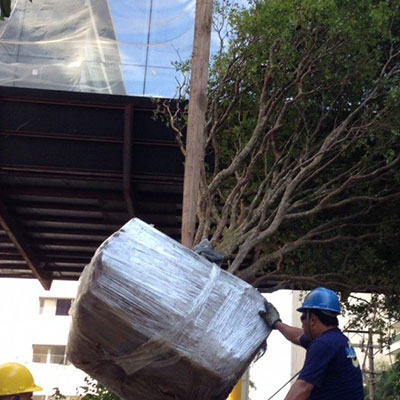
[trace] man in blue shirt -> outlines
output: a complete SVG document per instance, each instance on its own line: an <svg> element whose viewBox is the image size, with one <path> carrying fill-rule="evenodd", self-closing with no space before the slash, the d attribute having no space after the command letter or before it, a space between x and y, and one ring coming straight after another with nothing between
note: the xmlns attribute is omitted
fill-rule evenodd
<svg viewBox="0 0 400 400"><path fill-rule="evenodd" d="M298 311L301 312L302 329L290 326L282 322L278 312L272 304L266 302L266 312L259 313L271 328L279 330L285 338L293 343L304 347L307 351L305 362L298 378L289 391L285 400L363 400L364 396L361 372L355 352L346 336L339 330L337 317L341 312L339 300L336 293L328 289L320 287L315 289L308 294Z"/></svg>

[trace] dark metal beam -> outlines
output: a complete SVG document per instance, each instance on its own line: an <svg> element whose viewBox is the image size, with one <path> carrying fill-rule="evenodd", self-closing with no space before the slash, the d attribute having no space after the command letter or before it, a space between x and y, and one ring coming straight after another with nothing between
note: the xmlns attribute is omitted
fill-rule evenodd
<svg viewBox="0 0 400 400"><path fill-rule="evenodd" d="M123 224L127 222L126 220L122 220L114 221L109 223L98 219L89 219L79 218L50 216L42 215L36 216L24 216L23 226L40 227L57 227L76 228L102 230L109 230L113 232L119 229Z"/></svg>
<svg viewBox="0 0 400 400"><path fill-rule="evenodd" d="M29 268L24 261L19 262L21 263L5 262L0 263L0 271L3 270L29 270Z"/></svg>
<svg viewBox="0 0 400 400"><path fill-rule="evenodd" d="M17 252L14 253L16 254L9 254L0 252L0 265L2 261L9 262L13 262L20 263L24 261L21 255Z"/></svg>
<svg viewBox="0 0 400 400"><path fill-rule="evenodd" d="M101 214L103 210L112 213L126 213L125 207L122 207L123 203L121 201L121 208L114 205L108 207L107 205L102 205L101 208L97 205L63 203L59 203L46 201L34 201L32 202L20 200L13 200L12 202L14 209L19 210L36 210L55 211L70 212L83 213L84 215L93 214Z"/></svg>
<svg viewBox="0 0 400 400"><path fill-rule="evenodd" d="M6 185L2 186L5 193L6 192L8 196L30 196L63 198L92 199L117 200L121 200L121 196L118 192L103 190L89 190L74 188L73 190L60 187L53 187L25 186Z"/></svg>
<svg viewBox="0 0 400 400"><path fill-rule="evenodd" d="M61 239L57 239L53 238L41 238L36 247L51 248L53 245L54 249L58 247L66 249L72 247L78 249L80 248L93 249L95 250L101 244L101 240L89 240L91 239L83 240L76 240L75 237L71 239L65 238Z"/></svg>
<svg viewBox="0 0 400 400"><path fill-rule="evenodd" d="M29 236L35 238L43 239L50 238L63 238L67 240L71 238L74 238L82 240L103 240L110 235L114 232L111 230L98 230L94 231L91 229L78 229L60 228L48 227L44 228L40 227L33 227L29 232Z"/></svg>
<svg viewBox="0 0 400 400"><path fill-rule="evenodd" d="M31 270L33 274L40 282L46 290L50 289L52 281L50 277L43 271L40 260L25 240L22 234L19 230L16 222L13 216L9 212L1 199L0 202L0 223L17 249L22 258L23 258Z"/></svg>
<svg viewBox="0 0 400 400"><path fill-rule="evenodd" d="M69 256L63 255L50 255L46 253L43 258L49 263L64 263L80 265L84 266L89 263L90 259L91 259L91 255L85 255L83 257L80 253L80 255L73 255Z"/></svg>
<svg viewBox="0 0 400 400"><path fill-rule="evenodd" d="M78 267L58 266L49 266L49 269L53 272L57 272L62 273L67 272L71 273L72 272L78 274L80 274L82 271L82 267Z"/></svg>
<svg viewBox="0 0 400 400"><path fill-rule="evenodd" d="M65 259L70 261L74 261L78 260L79 261L86 262L91 259L91 258L93 254L89 251L82 250L71 252L66 252L54 250L48 250L43 253L43 259L50 262L52 261L57 262L55 261L60 261Z"/></svg>
<svg viewBox="0 0 400 400"><path fill-rule="evenodd" d="M131 186L131 179L132 157L132 143L133 121L133 105L127 104L124 110L124 121L123 144L123 189L124 197L126 202L129 215L132 218L136 216L136 212L134 204L134 200L132 195Z"/></svg>
<svg viewBox="0 0 400 400"><path fill-rule="evenodd" d="M25 272L26 271L10 271L7 273L1 273L1 278L17 278L32 279L31 271L29 269Z"/></svg>
<svg viewBox="0 0 400 400"><path fill-rule="evenodd" d="M32 131L10 130L0 130L0 135L10 136L14 135L20 137L29 137L40 138L53 139L72 140L86 142L114 143L122 143L122 139L118 138L101 136L95 136L88 134L76 134L57 132L48 133L40 131Z"/></svg>

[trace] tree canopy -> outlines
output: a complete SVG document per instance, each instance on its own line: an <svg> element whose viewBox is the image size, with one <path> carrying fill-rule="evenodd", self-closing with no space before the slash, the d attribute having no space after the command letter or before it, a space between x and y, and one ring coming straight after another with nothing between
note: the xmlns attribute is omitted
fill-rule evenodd
<svg viewBox="0 0 400 400"><path fill-rule="evenodd" d="M399 170L400 106L400 2L387 0L252 0L246 9L225 2L217 5L216 24L228 17L229 28L220 29L221 49L214 56L210 68L205 149L206 156L202 165L200 195L197 211L198 224L195 242L208 238L217 251L226 257L228 270L257 287L270 291L282 288L309 288L322 285L338 290L346 297L350 291L376 291L396 298L400 284L398 237L400 178ZM171 103L165 102L160 107L175 130L183 151L186 110L179 106L174 112ZM190 93L190 88L181 87L181 93ZM177 63L184 71L188 64Z"/></svg>
<svg viewBox="0 0 400 400"><path fill-rule="evenodd" d="M376 400L394 400L399 399L400 395L400 359L398 356L397 358L393 365L392 365L384 371L378 380L376 384L376 394L375 396Z"/></svg>

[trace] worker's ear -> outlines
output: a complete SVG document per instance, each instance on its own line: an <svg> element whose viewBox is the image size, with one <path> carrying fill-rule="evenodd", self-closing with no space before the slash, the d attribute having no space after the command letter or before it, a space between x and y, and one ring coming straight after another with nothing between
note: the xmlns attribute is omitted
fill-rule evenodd
<svg viewBox="0 0 400 400"><path fill-rule="evenodd" d="M314 325L316 325L314 324L318 322L318 318L312 313L310 313L309 320L310 320L310 324Z"/></svg>

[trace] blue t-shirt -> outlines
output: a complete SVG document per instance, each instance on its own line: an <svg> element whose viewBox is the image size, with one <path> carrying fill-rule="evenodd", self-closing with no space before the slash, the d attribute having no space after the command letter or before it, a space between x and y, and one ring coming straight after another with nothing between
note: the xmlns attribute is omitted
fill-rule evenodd
<svg viewBox="0 0 400 400"><path fill-rule="evenodd" d="M301 372L298 378L315 385L308 400L364 400L364 394L362 380L362 376L356 354L347 337L337 328L324 332L321 336L310 342L303 334L300 340L301 344L307 351L305 363Z"/></svg>

